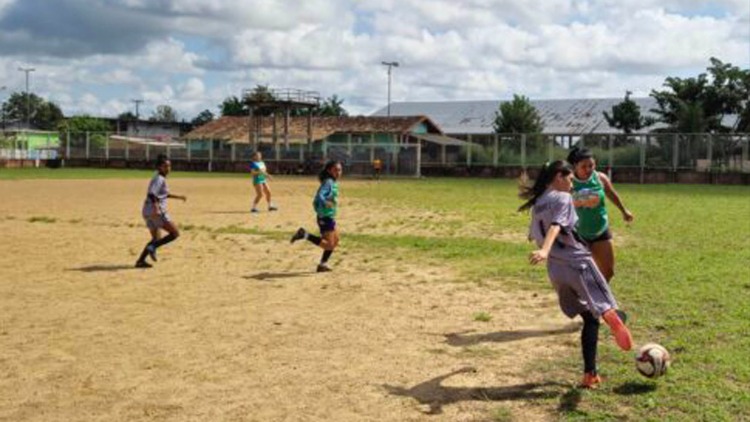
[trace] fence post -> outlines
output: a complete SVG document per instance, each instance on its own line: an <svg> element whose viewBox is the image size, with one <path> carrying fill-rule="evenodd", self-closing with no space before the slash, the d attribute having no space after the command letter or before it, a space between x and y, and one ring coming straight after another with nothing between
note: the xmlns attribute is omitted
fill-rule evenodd
<svg viewBox="0 0 750 422"><path fill-rule="evenodd" d="M232 143L230 145L230 160L231 162L235 162L235 145L236 144ZM277 159L278 161L278 157L276 157Z"/></svg>
<svg viewBox="0 0 750 422"><path fill-rule="evenodd" d="M352 154L352 135L351 133L347 133L347 153L349 158L351 158Z"/></svg>
<svg viewBox="0 0 750 422"><path fill-rule="evenodd" d="M554 136L550 136L547 138L548 142L548 162L552 162L554 158Z"/></svg>
<svg viewBox="0 0 750 422"><path fill-rule="evenodd" d="M167 158L171 160L171 150L169 141L165 141L167 142L166 147L166 154Z"/></svg>
<svg viewBox="0 0 750 422"><path fill-rule="evenodd" d="M743 172L748 169L745 168L745 163L749 162L748 161L748 156L750 140L750 135L745 135L742 144L741 160L740 167L740 171Z"/></svg>
<svg viewBox="0 0 750 422"><path fill-rule="evenodd" d="M421 141L417 140L416 147L417 151L416 152L416 177L419 178L421 177Z"/></svg>
<svg viewBox="0 0 750 422"><path fill-rule="evenodd" d="M150 161L150 145L151 144L147 143L145 145L145 157L146 161Z"/></svg>
<svg viewBox="0 0 750 422"><path fill-rule="evenodd" d="M640 184L644 184L644 179L646 152L646 142L640 142L640 167L640 175L639 180L640 178ZM646 139L647 143L649 140L649 136L651 135L646 135Z"/></svg>
<svg viewBox="0 0 750 422"><path fill-rule="evenodd" d="M673 138L673 171L676 172L678 167L679 161L678 162L679 156L678 158L679 150L679 135L674 133Z"/></svg>
<svg viewBox="0 0 750 422"><path fill-rule="evenodd" d="M68 130L66 130L66 154L65 158L68 159L70 159L70 131Z"/></svg>
<svg viewBox="0 0 750 422"><path fill-rule="evenodd" d="M709 172L712 170L713 154L713 137L711 133L707 134L707 158L708 162L707 169Z"/></svg>
<svg viewBox="0 0 750 422"><path fill-rule="evenodd" d="M612 178L612 171L614 167L614 154L613 149L614 147L613 142L613 138L612 134L607 134L608 145L609 167L609 172L608 176L611 180Z"/></svg>
<svg viewBox="0 0 750 422"><path fill-rule="evenodd" d="M374 162L375 158L375 149L374 145L375 141L375 137L374 132L371 132L370 135L370 161L371 163Z"/></svg>
<svg viewBox="0 0 750 422"><path fill-rule="evenodd" d="M321 145L322 151L323 159L326 163L328 160L328 136L327 136L323 138L322 143L322 147Z"/></svg>
<svg viewBox="0 0 750 422"><path fill-rule="evenodd" d="M472 135L468 133L467 138L467 148L466 161L466 165L467 167L471 167L472 161L472 151L473 147L472 140Z"/></svg>
<svg viewBox="0 0 750 422"><path fill-rule="evenodd" d="M108 160L109 160L110 156L110 148L109 141L109 137L105 132L105 159Z"/></svg>
<svg viewBox="0 0 750 422"><path fill-rule="evenodd" d="M499 156L499 134L495 133L493 137L493 167L497 167L498 166Z"/></svg>
<svg viewBox="0 0 750 422"><path fill-rule="evenodd" d="M85 158L88 160L90 157L90 132L87 131L86 133L85 140Z"/></svg>
<svg viewBox="0 0 750 422"><path fill-rule="evenodd" d="M186 153L187 157L187 161L190 162L191 160L191 141L189 138L186 142L186 149L187 149Z"/></svg>
<svg viewBox="0 0 750 422"><path fill-rule="evenodd" d="M521 137L521 165L523 170L525 171L526 169L526 140L527 142L526 134L522 134Z"/></svg>

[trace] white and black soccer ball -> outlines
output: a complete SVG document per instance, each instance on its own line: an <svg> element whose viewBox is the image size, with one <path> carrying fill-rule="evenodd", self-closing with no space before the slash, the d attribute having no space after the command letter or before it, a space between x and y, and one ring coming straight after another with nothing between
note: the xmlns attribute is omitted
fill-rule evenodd
<svg viewBox="0 0 750 422"><path fill-rule="evenodd" d="M636 354L636 369L644 376L650 378L657 378L666 374L671 362L671 358L669 352L661 345L654 343L648 343L641 347Z"/></svg>

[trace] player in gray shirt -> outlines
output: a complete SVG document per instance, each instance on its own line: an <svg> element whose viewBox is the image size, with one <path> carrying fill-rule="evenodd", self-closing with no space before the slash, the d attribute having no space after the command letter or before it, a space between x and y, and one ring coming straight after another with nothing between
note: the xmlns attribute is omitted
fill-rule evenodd
<svg viewBox="0 0 750 422"><path fill-rule="evenodd" d="M171 170L171 163L165 155L158 155L156 165L157 173L151 180L148 189L146 198L142 210L142 215L151 234L152 239L145 247L135 265L138 268L148 268L153 266L146 261L146 257L150 256L153 261L157 261L156 251L158 248L169 243L178 238L180 234L175 223L172 221L167 212L167 199L171 198L187 200L185 196L170 194L166 182L166 178ZM163 238L160 238L160 230L164 229L169 234Z"/></svg>
<svg viewBox="0 0 750 422"><path fill-rule="evenodd" d="M546 261L549 278L557 293L561 309L570 319L580 314L584 322L581 336L581 341L584 364L584 377L581 386L587 388L596 388L601 381L597 373L596 356L598 339L599 317L603 318L613 333L617 344L622 350L631 350L633 338L617 310L617 304L608 284L593 260L591 253L575 232L577 216L570 192L572 185L572 169L565 161L556 161L543 166L533 186L524 188L520 196L527 200L518 211L531 210L530 238L535 241L539 249L531 253L529 260L532 265Z"/></svg>

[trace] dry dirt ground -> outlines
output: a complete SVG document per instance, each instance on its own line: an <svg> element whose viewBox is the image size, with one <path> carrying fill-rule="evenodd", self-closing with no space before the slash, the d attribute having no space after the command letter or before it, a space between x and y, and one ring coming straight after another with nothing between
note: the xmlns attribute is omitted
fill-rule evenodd
<svg viewBox="0 0 750 422"><path fill-rule="evenodd" d="M331 260L334 272L323 275L312 272L321 252L306 242L291 245L284 239L229 229L217 234L216 229L229 227L291 233L300 225L315 227L309 200L317 185L313 179L279 179L272 184L280 212L249 215L249 185L245 179L170 179L171 191L188 195L188 202L170 201L170 214L184 229L181 239L159 250L159 261L152 270L131 268L148 235L139 214L148 180L46 180L0 181L0 409L1 421L420 421L553 420L558 400L541 400L564 395L572 385L549 380L542 371L528 371L530 363L577 352L577 326L560 315L553 294L536 294L503 288L502 279L481 285L464 282L449 266L423 265L383 253L378 255L346 246L346 232L387 233L388 207L364 201L346 205L346 186L367 181L342 182L341 246ZM482 310L493 315L490 322L475 321L474 315Z"/></svg>

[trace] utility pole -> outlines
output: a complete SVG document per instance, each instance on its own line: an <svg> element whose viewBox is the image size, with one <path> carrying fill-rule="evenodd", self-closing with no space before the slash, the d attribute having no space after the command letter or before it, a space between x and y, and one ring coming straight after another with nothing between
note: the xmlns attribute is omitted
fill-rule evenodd
<svg viewBox="0 0 750 422"><path fill-rule="evenodd" d="M135 129L136 136L138 136L138 132L139 112L139 105L145 100L137 99L132 99L131 101L136 104L135 105L135 113L136 117L134 131Z"/></svg>
<svg viewBox="0 0 750 422"><path fill-rule="evenodd" d="M1 105L0 113L2 114L2 129L4 133L6 126L5 108L6 104L4 100ZM8 88L6 86L2 86L1 88L0 86L0 91L4 91Z"/></svg>
<svg viewBox="0 0 750 422"><path fill-rule="evenodd" d="M387 72L388 78L387 111L387 115L389 118L391 114L390 110L391 100L391 85L392 67L398 67L399 63L395 61L387 62L384 61L380 63L388 67Z"/></svg>
<svg viewBox="0 0 750 422"><path fill-rule="evenodd" d="M30 105L29 82L29 73L35 71L35 68L27 68L19 67L18 70L24 72L25 72L26 102L26 127L28 131L30 128Z"/></svg>

